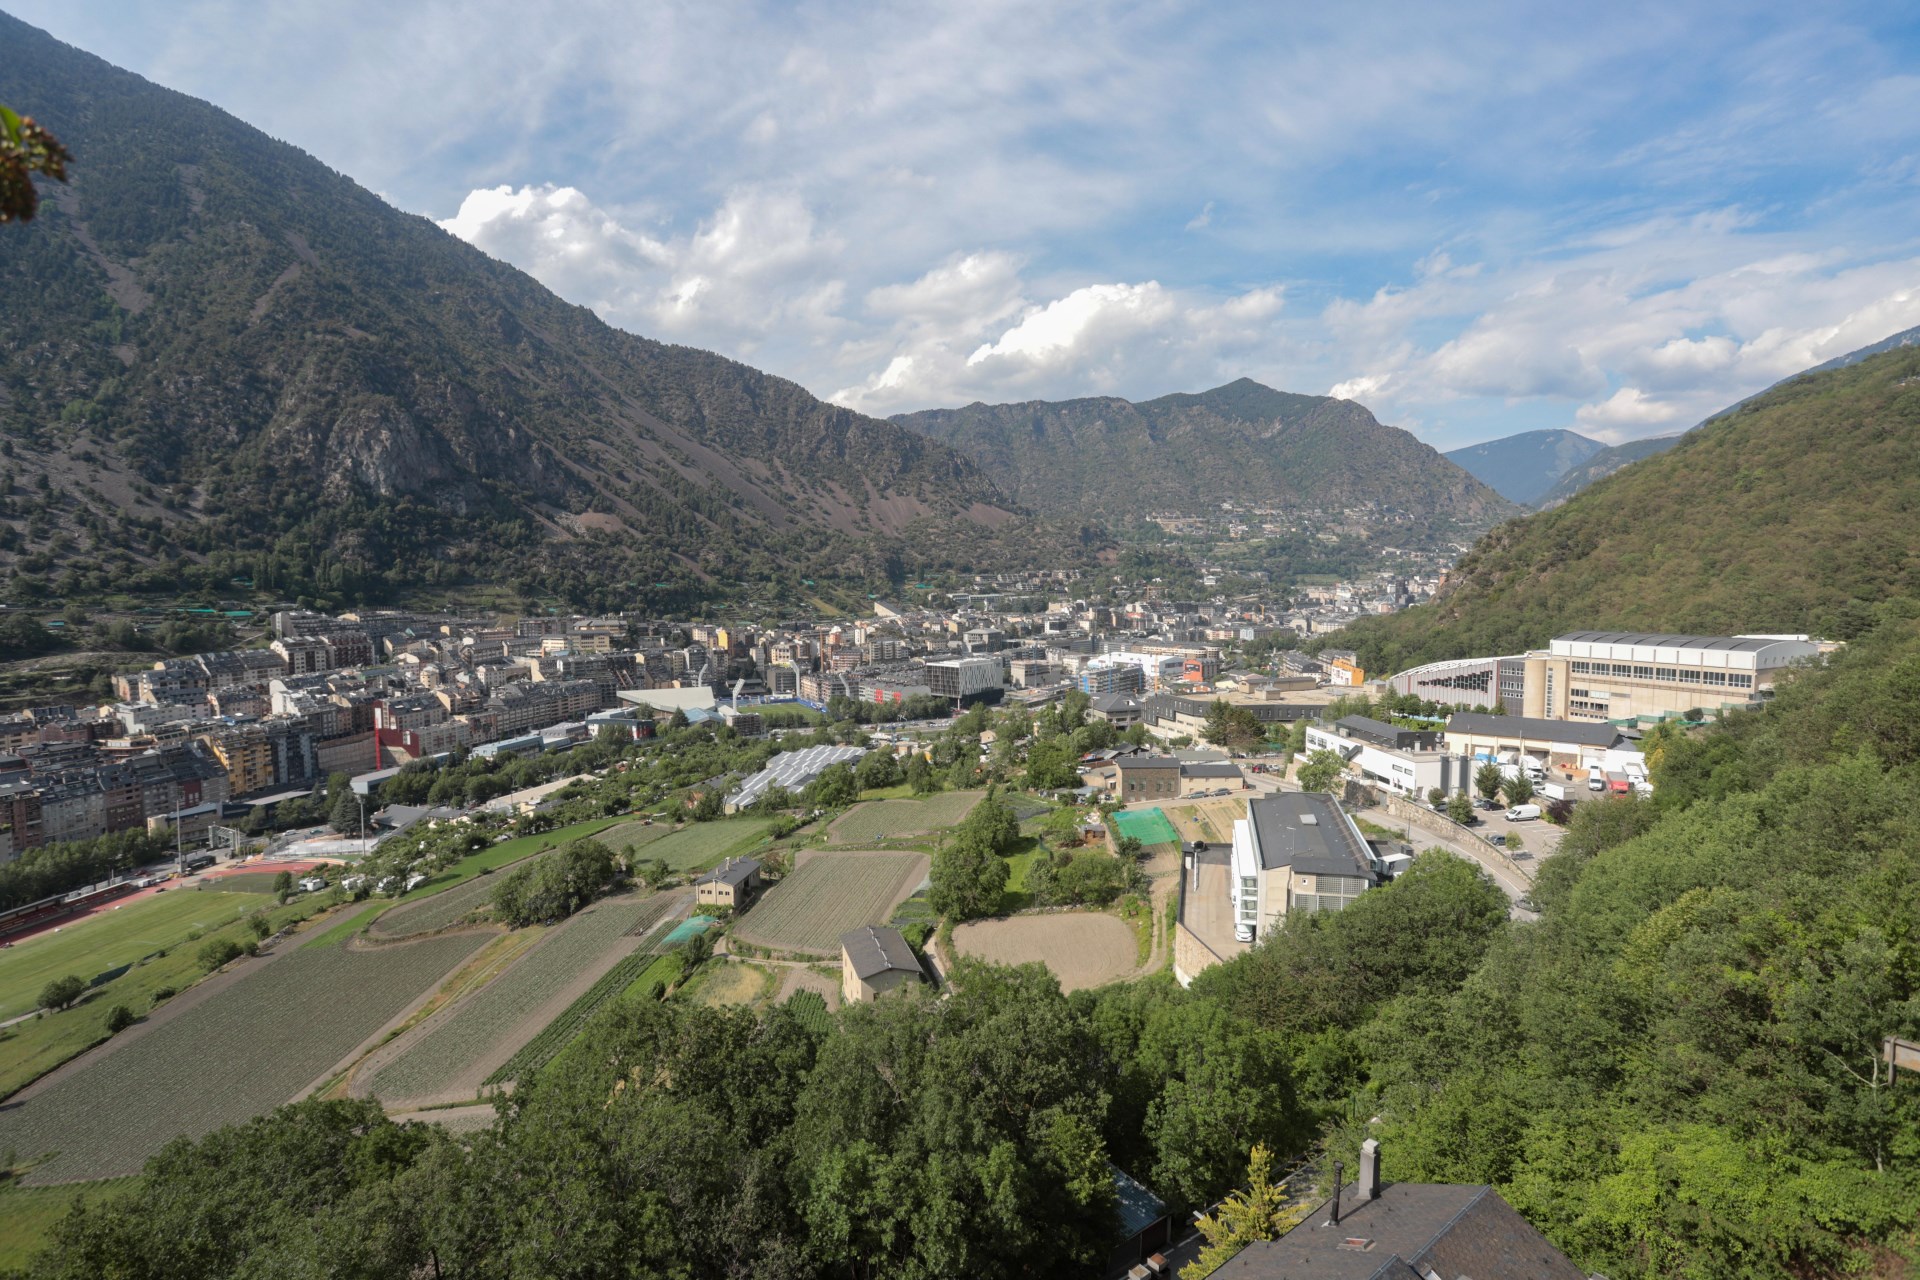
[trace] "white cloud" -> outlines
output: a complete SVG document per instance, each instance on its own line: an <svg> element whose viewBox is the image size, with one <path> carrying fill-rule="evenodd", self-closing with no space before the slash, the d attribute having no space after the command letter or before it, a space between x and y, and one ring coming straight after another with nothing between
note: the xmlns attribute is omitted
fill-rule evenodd
<svg viewBox="0 0 1920 1280"><path fill-rule="evenodd" d="M1211 224L1215 207L1215 201L1208 200L1198 213L1186 223L1184 229L1188 231L1193 231L1205 228Z"/></svg>
<svg viewBox="0 0 1920 1280"><path fill-rule="evenodd" d="M1678 408L1647 396L1636 388L1623 387L1602 402L1581 406L1575 413L1576 430L1610 443L1649 434L1646 428L1672 422L1682 413Z"/></svg>

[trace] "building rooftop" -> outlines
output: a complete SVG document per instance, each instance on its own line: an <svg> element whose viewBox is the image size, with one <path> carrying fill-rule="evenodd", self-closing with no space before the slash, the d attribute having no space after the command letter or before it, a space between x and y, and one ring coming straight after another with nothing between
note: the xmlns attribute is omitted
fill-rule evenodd
<svg viewBox="0 0 1920 1280"><path fill-rule="evenodd" d="M1239 779L1242 775L1239 766L1229 761L1201 761L1184 763L1181 768L1182 776L1196 778L1226 778Z"/></svg>
<svg viewBox="0 0 1920 1280"><path fill-rule="evenodd" d="M794 752L781 753L773 757L766 768L748 777L725 799L728 805L738 807L752 804L771 787L778 786L791 791L801 790L833 764L857 762L866 752L861 748L849 746L813 746Z"/></svg>
<svg viewBox="0 0 1920 1280"><path fill-rule="evenodd" d="M1338 1223L1329 1222L1332 1200L1324 1202L1280 1241L1253 1243L1213 1273L1221 1280L1423 1280L1469 1276L1476 1280L1587 1280L1587 1275L1487 1185L1386 1183L1375 1200L1363 1201L1358 1183L1341 1188L1342 1211Z"/></svg>
<svg viewBox="0 0 1920 1280"><path fill-rule="evenodd" d="M1373 870L1366 846L1355 832L1336 800L1328 794L1280 792L1250 798L1248 812L1262 868L1270 870L1288 866L1300 874L1372 877Z"/></svg>
<svg viewBox="0 0 1920 1280"><path fill-rule="evenodd" d="M1555 742L1610 748L1621 736L1620 729L1608 723L1578 722L1472 712L1458 712L1448 719L1444 732L1515 738L1537 739L1542 745Z"/></svg>
<svg viewBox="0 0 1920 1280"><path fill-rule="evenodd" d="M1124 1238L1131 1240L1168 1215L1167 1205L1146 1187L1110 1161L1109 1166Z"/></svg>
<svg viewBox="0 0 1920 1280"><path fill-rule="evenodd" d="M908 972L917 975L922 974L921 964L897 929L869 925L842 935L840 942L857 976L865 981L890 971Z"/></svg>
<svg viewBox="0 0 1920 1280"><path fill-rule="evenodd" d="M1554 642L1633 645L1746 652L1758 652L1782 643L1807 643L1807 637L1779 635L1729 636L1702 636L1667 633L1639 633L1592 631L1581 631L1555 637Z"/></svg>
<svg viewBox="0 0 1920 1280"><path fill-rule="evenodd" d="M751 858L730 859L713 870L699 877L695 884L718 883L736 887L745 882L750 877L760 871L762 865L755 859Z"/></svg>

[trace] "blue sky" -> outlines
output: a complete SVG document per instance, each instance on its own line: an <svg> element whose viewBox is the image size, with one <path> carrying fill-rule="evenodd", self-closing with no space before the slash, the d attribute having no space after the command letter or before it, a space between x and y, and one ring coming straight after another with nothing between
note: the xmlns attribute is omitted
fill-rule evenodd
<svg viewBox="0 0 1920 1280"><path fill-rule="evenodd" d="M1534 428L1569 427L1611 441L1671 433L1794 371L1920 323L1920 25L1896 5L1608 5L954 4L571 3L0 0L64 40L242 116L639 334L718 349L874 414L961 403L1115 394L1143 398L1249 376L1287 390L1348 395L1444 449Z"/></svg>

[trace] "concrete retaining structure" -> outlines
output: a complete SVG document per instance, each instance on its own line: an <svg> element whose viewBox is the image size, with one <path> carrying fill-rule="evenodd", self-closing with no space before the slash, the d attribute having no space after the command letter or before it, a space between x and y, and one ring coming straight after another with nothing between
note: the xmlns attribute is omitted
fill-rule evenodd
<svg viewBox="0 0 1920 1280"><path fill-rule="evenodd" d="M1520 867L1505 849L1492 843L1442 814L1398 796L1386 794L1379 796L1378 805L1395 818L1443 839L1474 850L1484 856L1500 860L1524 880L1531 881L1531 875Z"/></svg>

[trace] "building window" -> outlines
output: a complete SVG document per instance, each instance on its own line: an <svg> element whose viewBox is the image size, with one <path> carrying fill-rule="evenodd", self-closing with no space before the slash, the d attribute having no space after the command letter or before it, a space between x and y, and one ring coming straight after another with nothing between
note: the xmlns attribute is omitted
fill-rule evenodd
<svg viewBox="0 0 1920 1280"><path fill-rule="evenodd" d="M1570 664L1571 673L1576 674L1591 674L1590 664L1583 661L1575 661Z"/></svg>
<svg viewBox="0 0 1920 1280"><path fill-rule="evenodd" d="M1633 678L1646 681L1652 681L1655 677L1655 669L1650 666L1641 666L1635 665L1633 669Z"/></svg>

